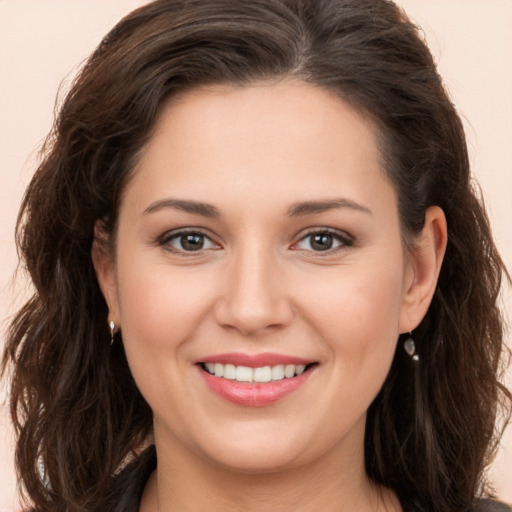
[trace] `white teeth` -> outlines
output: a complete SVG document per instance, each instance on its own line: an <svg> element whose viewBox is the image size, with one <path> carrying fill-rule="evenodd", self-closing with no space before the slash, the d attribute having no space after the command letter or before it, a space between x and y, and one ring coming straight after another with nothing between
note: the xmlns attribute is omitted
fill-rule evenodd
<svg viewBox="0 0 512 512"><path fill-rule="evenodd" d="M255 368L253 374L253 378L254 382L270 382L272 379L272 374L271 367L269 366L264 366L266 367L261 367Z"/></svg>
<svg viewBox="0 0 512 512"><path fill-rule="evenodd" d="M253 369L248 367L241 366L237 366L236 369L236 375L235 380L236 380L240 382L252 382L253 380Z"/></svg>
<svg viewBox="0 0 512 512"><path fill-rule="evenodd" d="M209 370L211 374L212 373L217 377L223 377L224 375L224 365L217 363L215 363L214 368L214 373Z"/></svg>
<svg viewBox="0 0 512 512"><path fill-rule="evenodd" d="M230 364L226 364L225 366L224 364L223 376L224 378L232 380L236 379L236 369L235 365Z"/></svg>
<svg viewBox="0 0 512 512"><path fill-rule="evenodd" d="M284 369L284 374L286 378L290 378L294 376L295 374L295 365L293 365L289 364L291 365L286 365Z"/></svg>
<svg viewBox="0 0 512 512"><path fill-rule="evenodd" d="M271 368L271 380L281 380L283 379L285 375L284 370L284 365L277 365L277 366Z"/></svg>
<svg viewBox="0 0 512 512"><path fill-rule="evenodd" d="M240 382L253 382L262 383L281 380L285 378L290 378L301 375L306 370L306 365L277 365L272 367L268 366L254 368L243 366L236 366L232 364L210 363L205 363L204 367L210 374L216 377L222 377Z"/></svg>

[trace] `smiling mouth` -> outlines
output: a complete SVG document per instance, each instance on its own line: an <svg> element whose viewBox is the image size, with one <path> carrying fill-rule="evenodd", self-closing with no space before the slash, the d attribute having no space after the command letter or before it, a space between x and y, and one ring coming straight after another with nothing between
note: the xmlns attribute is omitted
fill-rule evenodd
<svg viewBox="0 0 512 512"><path fill-rule="evenodd" d="M316 363L294 365L296 364L280 364L273 366L252 367L218 363L199 363L202 370L215 377L226 379L242 383L264 383L275 382L293 378L301 375L317 365Z"/></svg>

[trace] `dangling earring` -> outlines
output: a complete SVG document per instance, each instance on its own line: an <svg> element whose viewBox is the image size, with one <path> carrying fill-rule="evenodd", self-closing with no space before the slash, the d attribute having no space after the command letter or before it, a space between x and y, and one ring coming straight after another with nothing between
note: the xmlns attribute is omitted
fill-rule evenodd
<svg viewBox="0 0 512 512"><path fill-rule="evenodd" d="M409 356L411 357L414 362L419 362L420 358L418 354L416 354L416 348L415 343L412 337L412 332L409 333L409 337L404 343L404 349Z"/></svg>
<svg viewBox="0 0 512 512"><path fill-rule="evenodd" d="M110 344L111 346L114 342L114 335L115 323L112 321L109 322L110 334Z"/></svg>

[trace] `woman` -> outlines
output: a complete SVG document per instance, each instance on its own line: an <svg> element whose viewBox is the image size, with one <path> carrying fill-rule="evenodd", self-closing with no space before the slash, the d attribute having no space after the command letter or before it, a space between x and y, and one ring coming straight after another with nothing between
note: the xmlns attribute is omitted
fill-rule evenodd
<svg viewBox="0 0 512 512"><path fill-rule="evenodd" d="M467 153L461 123L442 86L431 56L414 27L392 3L380 0L209 0L153 2L122 19L90 58L62 106L43 161L27 191L20 214L18 242L37 292L12 323L3 364L13 364L12 411L19 438L16 455L21 481L35 510L197 511L204 510L328 511L333 510L462 511L492 509L484 502L483 471L498 441L494 423L501 407L510 407L511 395L496 378L502 347L502 324L496 301L504 268L491 237L486 216L470 185Z"/></svg>

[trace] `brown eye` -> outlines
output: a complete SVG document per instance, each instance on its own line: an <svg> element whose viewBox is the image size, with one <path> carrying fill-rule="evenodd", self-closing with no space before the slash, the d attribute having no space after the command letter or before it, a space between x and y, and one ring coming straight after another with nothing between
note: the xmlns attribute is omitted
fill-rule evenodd
<svg viewBox="0 0 512 512"><path fill-rule="evenodd" d="M181 232L172 233L163 237L159 242L159 244L167 248L171 251L179 253L187 253L218 248L218 245L213 242L208 236L200 232L191 231L189 232Z"/></svg>
<svg viewBox="0 0 512 512"><path fill-rule="evenodd" d="M334 237L329 234L314 234L316 235L311 235L310 240L310 245L313 250L318 251L323 251L331 249L333 245L334 241Z"/></svg>
<svg viewBox="0 0 512 512"><path fill-rule="evenodd" d="M179 243L182 249L186 251L195 251L203 249L205 243L205 239L204 235L198 234L184 234L179 237Z"/></svg>
<svg viewBox="0 0 512 512"><path fill-rule="evenodd" d="M297 249L318 252L334 251L340 248L347 247L353 245L352 241L348 236L341 233L328 231L316 231L308 234L301 239L296 246Z"/></svg>

